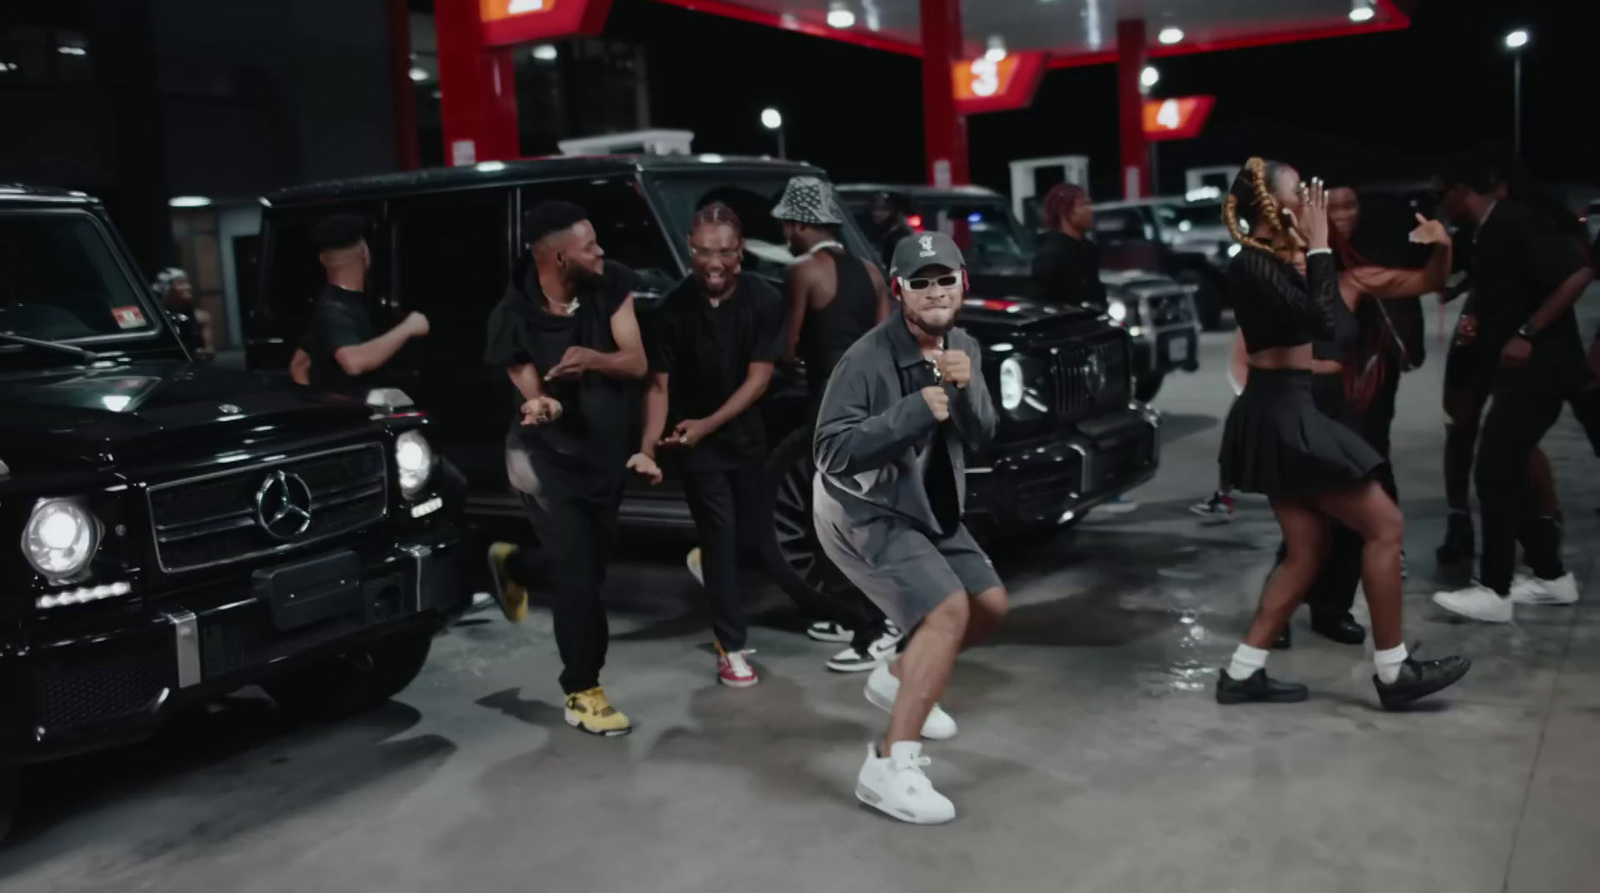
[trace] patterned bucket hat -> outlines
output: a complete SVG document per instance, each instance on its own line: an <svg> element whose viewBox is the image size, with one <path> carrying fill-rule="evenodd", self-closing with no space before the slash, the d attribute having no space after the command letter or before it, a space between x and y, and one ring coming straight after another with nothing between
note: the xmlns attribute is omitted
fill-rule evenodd
<svg viewBox="0 0 1600 893"><path fill-rule="evenodd" d="M776 220L822 226L837 226L845 223L831 188L819 178L807 176L798 176L790 179L781 198L771 213Z"/></svg>

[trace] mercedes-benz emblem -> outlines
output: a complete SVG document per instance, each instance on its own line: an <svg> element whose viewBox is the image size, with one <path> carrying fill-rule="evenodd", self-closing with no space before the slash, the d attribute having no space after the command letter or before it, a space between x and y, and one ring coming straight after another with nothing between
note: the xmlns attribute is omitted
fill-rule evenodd
<svg viewBox="0 0 1600 893"><path fill-rule="evenodd" d="M1098 400L1103 394L1108 382L1107 370L1103 361L1098 352L1091 352L1087 356L1081 369L1086 387L1091 397Z"/></svg>
<svg viewBox="0 0 1600 893"><path fill-rule="evenodd" d="M312 524L312 495L304 481L297 475L279 469L267 475L258 489L256 496L256 520L270 536L280 540L289 540L305 532Z"/></svg>
<svg viewBox="0 0 1600 893"><path fill-rule="evenodd" d="M241 409L237 405L231 404L223 404L218 407L219 412L226 415L236 415L241 413Z"/></svg>

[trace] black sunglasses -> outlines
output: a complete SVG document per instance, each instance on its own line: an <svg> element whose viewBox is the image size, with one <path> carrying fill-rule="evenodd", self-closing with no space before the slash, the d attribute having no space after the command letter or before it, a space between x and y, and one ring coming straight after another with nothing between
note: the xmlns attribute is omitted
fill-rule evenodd
<svg viewBox="0 0 1600 893"><path fill-rule="evenodd" d="M961 280L960 273L952 273L936 277L901 278L901 282L904 289L912 291L920 291L929 289L936 284L941 287L949 288L957 286Z"/></svg>

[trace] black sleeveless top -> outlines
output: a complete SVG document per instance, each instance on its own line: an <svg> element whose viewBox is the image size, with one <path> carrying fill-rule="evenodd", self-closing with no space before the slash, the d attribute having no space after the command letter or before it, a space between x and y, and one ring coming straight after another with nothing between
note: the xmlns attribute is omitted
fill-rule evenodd
<svg viewBox="0 0 1600 893"><path fill-rule="evenodd" d="M1274 347L1290 347L1337 338L1340 309L1350 315L1339 292L1335 264L1330 252L1320 252L1307 257L1307 275L1303 276L1290 265L1268 252L1246 246L1230 263L1227 276L1227 289L1246 348L1251 353Z"/></svg>
<svg viewBox="0 0 1600 893"><path fill-rule="evenodd" d="M832 301L820 309L807 309L802 327L797 351L805 363L809 387L813 395L820 395L840 357L863 335L877 325L877 293L863 261L838 248L830 247L821 249L833 259L837 275L836 293Z"/></svg>

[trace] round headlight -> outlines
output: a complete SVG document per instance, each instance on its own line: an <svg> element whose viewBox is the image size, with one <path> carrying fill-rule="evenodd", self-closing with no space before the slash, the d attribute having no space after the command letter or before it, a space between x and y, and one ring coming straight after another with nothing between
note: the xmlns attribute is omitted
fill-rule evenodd
<svg viewBox="0 0 1600 893"><path fill-rule="evenodd" d="M53 580L70 577L85 568L98 546L99 524L89 512L72 500L52 499L43 501L36 506L23 530L22 549L31 566L41 574Z"/></svg>
<svg viewBox="0 0 1600 893"><path fill-rule="evenodd" d="M1023 370L1021 364L1017 358L1011 357L1004 360L1000 365L999 384L1000 399L1003 408L1007 410L1014 410L1022 403L1024 393Z"/></svg>
<svg viewBox="0 0 1600 893"><path fill-rule="evenodd" d="M424 437L417 431L408 431L400 435L396 440L395 455L402 493L409 499L421 494L431 477L434 463L433 451Z"/></svg>
<svg viewBox="0 0 1600 893"><path fill-rule="evenodd" d="M1108 305L1108 314L1113 321L1120 323L1126 320L1128 315L1128 310L1127 306L1123 301L1114 298L1109 300Z"/></svg>

